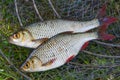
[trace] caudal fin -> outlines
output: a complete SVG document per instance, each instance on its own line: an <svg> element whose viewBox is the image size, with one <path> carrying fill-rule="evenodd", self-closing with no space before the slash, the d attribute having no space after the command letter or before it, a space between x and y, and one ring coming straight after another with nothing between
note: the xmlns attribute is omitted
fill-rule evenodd
<svg viewBox="0 0 120 80"><path fill-rule="evenodd" d="M105 17L106 15L106 5L108 4L104 4L102 8L101 8L99 12L98 17L101 27L99 29L99 33L100 39L105 40L111 40L115 38L115 36L111 34L107 34L106 31L109 25L117 21L118 19L117 18L108 16L109 17Z"/></svg>
<svg viewBox="0 0 120 80"><path fill-rule="evenodd" d="M102 25L99 30L98 32L99 36L100 39L103 40L112 40L116 37L115 36L111 34L107 34L106 31L108 27L107 25Z"/></svg>
<svg viewBox="0 0 120 80"><path fill-rule="evenodd" d="M97 17L98 17L100 24L100 25L104 25L108 26L113 23L117 21L118 19L114 17L108 17L110 16L106 17L105 18L106 14L106 5L108 4L104 4L103 6L99 11L99 13Z"/></svg>
<svg viewBox="0 0 120 80"><path fill-rule="evenodd" d="M104 26L104 25L108 26L113 23L117 21L118 19L117 18L108 16L109 17L102 18L98 20L100 20L100 24Z"/></svg>

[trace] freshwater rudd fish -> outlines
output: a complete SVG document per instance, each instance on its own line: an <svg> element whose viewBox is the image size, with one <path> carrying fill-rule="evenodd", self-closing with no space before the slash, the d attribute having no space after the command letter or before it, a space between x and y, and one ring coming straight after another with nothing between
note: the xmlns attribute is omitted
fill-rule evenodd
<svg viewBox="0 0 120 80"><path fill-rule="evenodd" d="M89 30L93 29L100 26L100 25L104 25L104 24L108 25L116 21L117 19L113 17L104 17L106 18L94 19L90 21L81 22L79 21L71 21L59 19L60 20L52 20L41 22L35 23L30 25L19 31L18 31L9 37L8 41L13 44L26 47L31 48L35 48L42 44L43 42L47 40L51 37L60 33L65 32L71 32L76 33L81 32L85 32ZM103 15L105 12L105 8L107 7L103 7L100 12L100 15Z"/></svg>
<svg viewBox="0 0 120 80"><path fill-rule="evenodd" d="M81 32L85 32L96 27L100 26L100 24L98 20L99 19L95 19L95 20L84 22L73 21L61 20L54 20L42 22L33 24L18 32L13 34L13 35L9 37L9 42L13 44L26 47L31 48L35 48L42 44L45 41L49 39L47 38L49 38L60 33L65 32L71 32L76 33ZM111 21L110 24L113 22L117 21L116 20L116 19L111 17L111 19L110 17L105 19L108 20L108 21L106 21L106 25L107 23L108 22L109 22L109 20Z"/></svg>
<svg viewBox="0 0 120 80"><path fill-rule="evenodd" d="M51 38L47 41L46 41L34 50L33 51L27 59L22 65L20 68L22 71L33 72L44 71L56 68L61 66L73 59L78 53L84 44L88 41L95 39L100 39L107 40L115 38L114 36L110 34L106 34L105 32L107 28L106 26L102 26L100 30L99 29L99 34L98 32L80 33L64 33L56 35Z"/></svg>

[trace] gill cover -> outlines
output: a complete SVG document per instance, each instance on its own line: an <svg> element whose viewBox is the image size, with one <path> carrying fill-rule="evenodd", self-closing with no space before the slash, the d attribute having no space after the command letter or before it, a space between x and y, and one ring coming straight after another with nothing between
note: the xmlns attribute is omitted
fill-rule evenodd
<svg viewBox="0 0 120 80"><path fill-rule="evenodd" d="M23 71L29 71L27 72L31 71L29 72L36 71L37 71L37 68L38 70L40 66L41 68L42 64L41 60L40 60L35 56L34 56L27 61L27 62L22 65L20 69Z"/></svg>

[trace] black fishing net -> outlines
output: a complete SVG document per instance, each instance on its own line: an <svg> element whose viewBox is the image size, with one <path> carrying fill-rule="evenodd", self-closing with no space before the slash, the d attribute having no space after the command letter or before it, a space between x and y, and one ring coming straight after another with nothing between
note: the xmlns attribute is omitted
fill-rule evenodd
<svg viewBox="0 0 120 80"><path fill-rule="evenodd" d="M9 21L12 25L7 33L2 32L2 37L3 35L6 37L14 31L21 27L25 27L25 26L36 22L54 19L58 19L58 18L70 20L82 21L86 21L91 20L98 17L99 12L100 8L104 5L106 4L107 5L106 16L111 16L115 17L119 19L120 17L120 0L34 0L14 0L14 2L12 1L9 2L6 10L7 14L11 14L12 18L15 17L15 19L9 20L5 19L5 16L2 18L6 20L4 21ZM30 77L34 80L40 79L41 80L100 80L119 79L120 71L119 67L120 65L120 33L120 22L119 20L115 23L111 24L108 30L107 29L107 33L110 33L116 36L116 39L115 39L111 41L101 41L95 40L91 41L88 47L84 50L78 53L80 54L70 62L56 69L44 72L34 73L23 73ZM6 43L4 42L0 46L4 45L1 49L4 51L7 56L7 57L11 59L11 60L18 69L20 66L25 60L28 56L31 50L32 49L28 49L21 47L17 47L8 43L9 44L3 45ZM0 28L4 31L8 30L8 25L7 28ZM18 74L19 78L20 79L24 79L23 77ZM2 0L2 4L6 3L6 0ZM3 42L7 39L2 39ZM8 49L7 50L3 49L3 47ZM20 27L14 27L12 26L17 26L16 25ZM7 63L1 63L4 65ZM19 12L17 14L16 10L17 11ZM12 68L10 67L8 66L8 68ZM35 11L38 10L38 12Z"/></svg>

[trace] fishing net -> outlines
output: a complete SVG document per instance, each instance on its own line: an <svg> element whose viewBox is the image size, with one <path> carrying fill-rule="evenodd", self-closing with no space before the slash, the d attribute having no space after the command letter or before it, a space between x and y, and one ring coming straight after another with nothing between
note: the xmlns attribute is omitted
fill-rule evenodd
<svg viewBox="0 0 120 80"><path fill-rule="evenodd" d="M91 20L98 17L99 12L100 8L105 4L107 4L107 16L113 16L119 19L120 17L120 0L34 0L14 0L14 2L11 0L8 3L7 0L2 0L2 7L4 7L4 4L7 4L7 8L5 8L6 12L3 18L6 22L10 22L9 27L8 24L2 24L1 22L2 27L1 30L1 37L5 36L5 38L1 38L2 42L0 46L2 50L5 54L18 69L20 66L25 60L28 56L31 50L32 49L28 49L21 47L16 46L8 43L6 38L20 27L25 27L25 26L36 22L41 21L60 18L68 20L85 21ZM90 42L89 46L84 50L80 52L78 56L70 62L56 69L44 72L34 73L24 73L24 75L26 75L30 77L34 80L40 79L41 80L94 80L119 79L120 71L119 67L120 65L120 33L120 21L119 20L118 22L111 24L107 32L115 35L116 37L117 38L111 41L101 41L95 40ZM12 77L10 77L10 78L25 79L25 77L20 76L19 73L15 74L13 68L11 70L11 65L9 65L6 63L2 63L4 60L1 59L1 63L2 65L0 67L2 67L6 65L5 67L10 69L6 69L5 72L9 72L9 73L13 72ZM9 15L10 17L6 19L6 15ZM3 75L1 71L0 73ZM3 69L5 68L0 68Z"/></svg>

